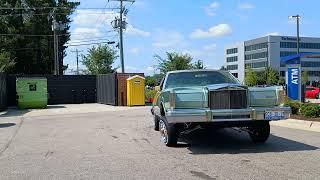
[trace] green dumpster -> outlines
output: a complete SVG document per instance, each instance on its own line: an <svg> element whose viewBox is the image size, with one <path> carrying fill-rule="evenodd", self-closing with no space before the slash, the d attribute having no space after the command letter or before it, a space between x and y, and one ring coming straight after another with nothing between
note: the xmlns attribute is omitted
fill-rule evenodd
<svg viewBox="0 0 320 180"><path fill-rule="evenodd" d="M48 99L47 90L47 79L42 77L38 78L34 77L30 78L29 77L27 78L17 78L16 83L17 98L18 102L18 106L20 109L37 108L46 108L47 106Z"/></svg>

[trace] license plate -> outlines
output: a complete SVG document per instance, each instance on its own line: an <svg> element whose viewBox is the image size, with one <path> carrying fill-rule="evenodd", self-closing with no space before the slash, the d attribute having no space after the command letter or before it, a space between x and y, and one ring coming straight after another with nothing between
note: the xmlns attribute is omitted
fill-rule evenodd
<svg viewBox="0 0 320 180"><path fill-rule="evenodd" d="M278 120L285 119L285 115L283 111L269 111L265 112L265 119L268 120Z"/></svg>

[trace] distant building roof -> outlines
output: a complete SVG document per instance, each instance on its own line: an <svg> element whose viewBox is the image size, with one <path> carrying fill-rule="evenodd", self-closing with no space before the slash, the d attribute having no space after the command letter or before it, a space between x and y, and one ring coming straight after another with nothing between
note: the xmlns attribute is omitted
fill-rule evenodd
<svg viewBox="0 0 320 180"><path fill-rule="evenodd" d="M287 56L281 58L281 64L298 64L300 63L300 59L303 58L320 58L320 53L310 53L304 52L306 53L301 53L293 55Z"/></svg>

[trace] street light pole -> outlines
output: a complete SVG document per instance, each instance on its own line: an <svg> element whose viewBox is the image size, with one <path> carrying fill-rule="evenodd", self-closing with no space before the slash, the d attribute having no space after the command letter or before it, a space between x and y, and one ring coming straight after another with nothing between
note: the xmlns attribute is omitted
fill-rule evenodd
<svg viewBox="0 0 320 180"><path fill-rule="evenodd" d="M302 84L301 77L302 72L301 57L298 65L299 73L299 92L298 90L299 94L299 98L302 103L304 103L304 97L303 99L305 92L305 85ZM289 17L292 18L296 18L297 34L297 54L301 53L300 52L300 26L299 28L300 24L300 16L298 13L297 15L291 16Z"/></svg>
<svg viewBox="0 0 320 180"><path fill-rule="evenodd" d="M300 24L300 15L296 15L294 16L290 16L290 18L296 18L296 21L297 25L296 23L297 27L297 54L301 53L300 52L300 31L299 33L300 29L299 31L300 27L299 28Z"/></svg>

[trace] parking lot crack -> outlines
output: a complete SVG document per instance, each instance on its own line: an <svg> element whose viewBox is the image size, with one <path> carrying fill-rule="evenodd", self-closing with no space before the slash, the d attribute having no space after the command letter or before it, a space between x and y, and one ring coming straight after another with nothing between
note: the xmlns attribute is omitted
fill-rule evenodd
<svg viewBox="0 0 320 180"><path fill-rule="evenodd" d="M24 121L24 117L21 117L20 120L20 124L19 122L18 126L15 130L13 134L9 140L1 150L0 148L0 158L3 154L9 147L15 138L21 127Z"/></svg>

